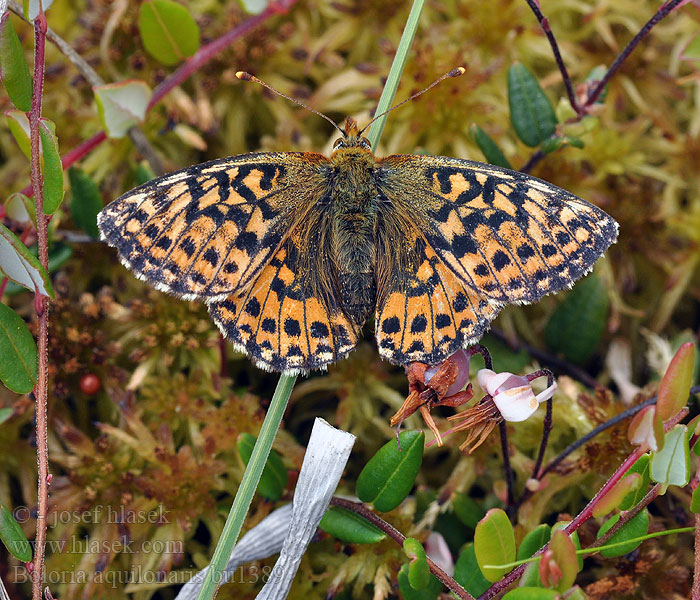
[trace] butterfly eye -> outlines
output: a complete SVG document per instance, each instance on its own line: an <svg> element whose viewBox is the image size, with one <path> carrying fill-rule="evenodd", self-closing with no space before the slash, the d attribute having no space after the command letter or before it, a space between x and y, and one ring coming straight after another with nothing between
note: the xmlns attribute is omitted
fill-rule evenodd
<svg viewBox="0 0 700 600"><path fill-rule="evenodd" d="M343 138L339 138L337 139L336 139L333 145L333 150L337 150L337 149L346 147L345 139Z"/></svg>
<svg viewBox="0 0 700 600"><path fill-rule="evenodd" d="M361 137L359 143L360 147L370 150L371 150L371 145L368 139Z"/></svg>

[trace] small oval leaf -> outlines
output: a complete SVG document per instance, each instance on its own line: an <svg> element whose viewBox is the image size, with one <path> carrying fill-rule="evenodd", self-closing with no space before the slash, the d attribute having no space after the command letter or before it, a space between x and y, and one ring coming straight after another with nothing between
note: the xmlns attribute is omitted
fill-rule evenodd
<svg viewBox="0 0 700 600"><path fill-rule="evenodd" d="M605 329L610 302L604 281L594 273L577 283L550 317L545 330L545 340L551 350L561 354L570 361L582 365L592 356Z"/></svg>
<svg viewBox="0 0 700 600"><path fill-rule="evenodd" d="M474 548L474 544L470 543L464 547L458 558L456 565L455 563L454 579L474 597L480 596L491 586L491 582L486 579L479 568Z"/></svg>
<svg viewBox="0 0 700 600"><path fill-rule="evenodd" d="M474 538L474 547L479 567L485 578L492 582L496 582L512 568L497 566L513 562L516 556L516 548L513 528L506 514L502 509L495 508L488 511L486 515L479 523L476 528Z"/></svg>
<svg viewBox="0 0 700 600"><path fill-rule="evenodd" d="M19 110L10 110L5 113L10 131L12 134L21 151L24 153L28 160L31 160L30 128L28 119L26 114Z"/></svg>
<svg viewBox="0 0 700 600"><path fill-rule="evenodd" d="M430 579L430 570L428 564L425 550L422 545L416 538L405 538L403 545L404 551L410 560L408 567L408 577L411 587L416 590L420 590L426 588Z"/></svg>
<svg viewBox="0 0 700 600"><path fill-rule="evenodd" d="M31 290L53 298L54 294L49 277L39 261L12 231L0 223L0 273L17 283Z"/></svg>
<svg viewBox="0 0 700 600"><path fill-rule="evenodd" d="M36 382L37 374L37 349L35 341L22 318L13 310L0 302L0 379L6 387L15 392L25 394L31 392Z"/></svg>
<svg viewBox="0 0 700 600"><path fill-rule="evenodd" d="M45 215L52 215L58 208L62 201L64 193L63 186L64 181L62 164L59 151L58 142L53 130L55 130L55 125L48 123L47 119L41 119L39 130L42 147L44 181L43 190L44 201L43 205Z"/></svg>
<svg viewBox="0 0 700 600"><path fill-rule="evenodd" d="M634 493L642 484L642 476L638 473L629 473L619 481L605 494L599 498L593 510L593 517L598 518L608 514L618 507L627 496Z"/></svg>
<svg viewBox="0 0 700 600"><path fill-rule="evenodd" d="M690 389L692 382L695 360L695 348L693 342L688 342L681 345L672 359L662 379L658 392L657 409L661 419L665 421L677 414L687 403Z"/></svg>
<svg viewBox="0 0 700 600"><path fill-rule="evenodd" d="M488 163L510 169L513 168L497 144L482 128L473 123L470 129L470 134L472 138L479 147L486 159Z"/></svg>
<svg viewBox="0 0 700 600"><path fill-rule="evenodd" d="M399 439L401 451L399 451L395 440L386 443L368 462L362 470L357 480L356 489L357 495L363 502L372 503L376 509L382 512L390 511L399 506L409 493L413 485L422 461L424 446L424 433L417 431L405 431L400 434Z"/></svg>
<svg viewBox="0 0 700 600"><path fill-rule="evenodd" d="M615 544L643 536L647 533L649 522L649 514L646 508L626 523L621 530L609 539L606 545L601 547L601 555L607 558L612 558L622 556L636 549L641 543L641 541L632 542L612 548L607 548L608 545ZM617 514L606 521L601 527L597 535L597 540L601 537L619 521L621 515Z"/></svg>
<svg viewBox="0 0 700 600"><path fill-rule="evenodd" d="M690 475L690 454L686 438L687 426L678 424L666 434L664 446L661 450L654 454L651 461L651 479L665 487L671 485L684 486L688 483Z"/></svg>
<svg viewBox="0 0 700 600"><path fill-rule="evenodd" d="M12 219L20 223L33 223L36 227L36 210L34 202L30 198L19 192L17 192L10 195L5 201L4 205L7 216Z"/></svg>
<svg viewBox="0 0 700 600"><path fill-rule="evenodd" d="M474 529L478 523L483 517L485 513L484 509L474 500L470 497L460 492L457 492L452 502L453 509L460 521L472 529Z"/></svg>
<svg viewBox="0 0 700 600"><path fill-rule="evenodd" d="M696 514L700 513L700 485L693 490L691 499L690 508L690 512Z"/></svg>
<svg viewBox="0 0 700 600"><path fill-rule="evenodd" d="M275 501L280 499L288 482L288 474L280 456L275 450L271 450L262 472L257 490L260 495L271 500ZM248 433L243 433L239 435L237 443L238 450L244 463L247 465L252 454L256 441L256 437Z"/></svg>
<svg viewBox="0 0 700 600"><path fill-rule="evenodd" d="M40 10L47 11L49 7L53 4L53 0L23 0L23 8L25 16L29 21L34 21L39 14Z"/></svg>
<svg viewBox="0 0 700 600"><path fill-rule="evenodd" d="M517 560L523 560L529 558L547 543L549 542L551 535L551 527L546 524L541 524L526 535L523 539L517 552Z"/></svg>
<svg viewBox="0 0 700 600"><path fill-rule="evenodd" d="M147 0L140 6L138 25L143 45L149 54L165 65L173 65L193 55L199 47L200 41L200 34L199 27L185 7L171 0Z"/></svg>
<svg viewBox="0 0 700 600"><path fill-rule="evenodd" d="M96 102L99 116L107 133L110 138L120 138L125 136L130 128L143 122L145 117L152 94L151 90L145 82L138 80L129 80L111 84L107 84L93 87Z"/></svg>
<svg viewBox="0 0 700 600"><path fill-rule="evenodd" d="M342 507L332 506L326 512L322 518L319 527L328 534L342 541L350 543L369 544L378 542L387 537L386 534L374 525L355 513Z"/></svg>
<svg viewBox="0 0 700 600"><path fill-rule="evenodd" d="M565 591L572 587L576 578L578 571L578 561L575 547L571 538L562 530L553 531L548 549L552 551L553 558L560 570L561 574L558 581L555 585L555 589L561 592Z"/></svg>
<svg viewBox="0 0 700 600"><path fill-rule="evenodd" d="M633 491L628 494L618 506L619 510L628 510L642 500L646 494L650 480L650 458L649 454L644 454L632 465L627 474L639 474L641 478L639 486Z"/></svg>
<svg viewBox="0 0 700 600"><path fill-rule="evenodd" d="M515 63L510 68L508 74L508 94L512 124L519 138L527 145L533 147L538 145L555 134L557 121L554 110L548 98L531 72L523 64Z"/></svg>
<svg viewBox="0 0 700 600"><path fill-rule="evenodd" d="M417 590L412 587L409 580L409 565L404 563L399 571L398 577L399 589L404 600L436 600L443 588L442 584L435 576L431 574L427 587Z"/></svg>
<svg viewBox="0 0 700 600"><path fill-rule="evenodd" d="M9 17L9 10L0 18L0 77L11 100L18 109L24 112L29 112L31 108L33 83L29 69L20 41Z"/></svg>
<svg viewBox="0 0 700 600"><path fill-rule="evenodd" d="M19 560L23 562L30 562L32 559L32 549L20 526L17 522L8 508L0 503L0 538L9 552Z"/></svg>
<svg viewBox="0 0 700 600"><path fill-rule="evenodd" d="M97 226L97 214L103 209L103 202L97 185L90 176L80 169L75 167L69 167L68 174L71 190L71 201L70 206L72 218L75 224L95 239L99 239L99 230Z"/></svg>

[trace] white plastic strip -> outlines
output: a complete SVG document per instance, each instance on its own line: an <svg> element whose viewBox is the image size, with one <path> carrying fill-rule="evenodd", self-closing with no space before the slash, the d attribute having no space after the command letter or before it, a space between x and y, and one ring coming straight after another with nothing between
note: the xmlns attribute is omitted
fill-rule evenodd
<svg viewBox="0 0 700 600"><path fill-rule="evenodd" d="M285 600L302 557L315 532L337 486L348 459L356 437L351 434L334 428L322 419L316 418L299 477L293 501L292 518L279 558L266 584L258 595L256 600Z"/></svg>
<svg viewBox="0 0 700 600"><path fill-rule="evenodd" d="M334 428L322 419L316 418L298 481L293 502L276 510L244 535L235 546L220 580L223 585L234 573L239 566L251 561L266 558L281 551L281 555L267 583L259 595L259 599L285 598L298 567L300 560L329 504L349 457L355 438L352 434ZM195 600L209 567L206 567L187 582L176 596L176 600Z"/></svg>

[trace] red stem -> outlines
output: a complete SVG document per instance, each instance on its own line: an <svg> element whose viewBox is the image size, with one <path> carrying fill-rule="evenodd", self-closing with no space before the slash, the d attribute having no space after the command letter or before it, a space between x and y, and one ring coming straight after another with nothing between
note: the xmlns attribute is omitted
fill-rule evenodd
<svg viewBox="0 0 700 600"><path fill-rule="evenodd" d="M34 393L36 405L36 428L38 475L38 503L36 531L32 577L32 600L41 600L46 538L48 498L48 445L47 441L48 349L49 306L48 298L41 296L36 301L38 321L37 349L38 353L38 374ZM35 41L34 74L32 104L28 117L30 129L31 155L31 178L36 207L39 259L44 268L48 270L48 222L43 210L43 177L41 171L40 146L39 136L43 89L45 44L47 25L45 16L41 10L34 22Z"/></svg>

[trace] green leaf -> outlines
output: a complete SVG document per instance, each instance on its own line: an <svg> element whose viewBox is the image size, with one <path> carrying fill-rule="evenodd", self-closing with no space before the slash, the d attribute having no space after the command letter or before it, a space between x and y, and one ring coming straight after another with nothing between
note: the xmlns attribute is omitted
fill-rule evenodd
<svg viewBox="0 0 700 600"><path fill-rule="evenodd" d="M693 342L686 342L680 346L671 361L663 377L658 391L657 410L661 419L665 421L673 416L686 405L692 383L695 360L695 348Z"/></svg>
<svg viewBox="0 0 700 600"><path fill-rule="evenodd" d="M76 225L95 239L99 239L99 230L97 226L97 214L103 209L103 202L97 184L85 172L78 168L74 167L69 167L68 173L71 189L72 196L70 206L72 218Z"/></svg>
<svg viewBox="0 0 700 600"><path fill-rule="evenodd" d="M642 483L642 475L638 473L628 473L602 496L598 498L598 501L593 509L593 517L599 518L610 513L619 506L626 497L638 490Z"/></svg>
<svg viewBox="0 0 700 600"><path fill-rule="evenodd" d="M472 124L470 130L470 134L472 138L479 147L486 159L488 163L510 169L513 168L501 150L491 137L486 134L477 124Z"/></svg>
<svg viewBox="0 0 700 600"><path fill-rule="evenodd" d="M578 148L584 148L584 143L580 138L573 136L550 137L542 143L541 150L546 154L551 153L558 149L569 145Z"/></svg>
<svg viewBox="0 0 700 600"><path fill-rule="evenodd" d="M409 578L409 564L403 564L399 572L398 577L399 589L404 600L436 600L443 588L442 583L436 577L431 574L427 587L417 590L412 587Z"/></svg>
<svg viewBox="0 0 700 600"><path fill-rule="evenodd" d="M138 22L142 42L147 52L160 62L166 65L173 65L191 56L198 50L200 42L200 34L199 27L185 7L171 0L152 0L143 2L140 8Z"/></svg>
<svg viewBox="0 0 700 600"><path fill-rule="evenodd" d="M571 538L562 530L557 530L552 533L551 541L548 548L552 551L554 560L561 571L561 575L555 587L556 590L563 592L569 589L574 583L578 570L578 561L575 547Z"/></svg>
<svg viewBox="0 0 700 600"><path fill-rule="evenodd" d="M504 595L502 600L554 600L558 597L558 593L554 590L536 587L521 587L510 591Z"/></svg>
<svg viewBox="0 0 700 600"><path fill-rule="evenodd" d="M0 304L0 379L6 387L15 392L25 394L31 392L36 382L37 376L37 349L36 344L26 324L18 314L4 304Z"/></svg>
<svg viewBox="0 0 700 600"><path fill-rule="evenodd" d="M519 63L515 63L510 68L508 74L508 93L511 117L511 121L518 137L527 145L533 147L537 146L555 134L557 121L554 110L549 100L535 78L525 66Z"/></svg>
<svg viewBox="0 0 700 600"><path fill-rule="evenodd" d="M678 424L666 434L664 446L661 450L654 454L651 463L651 479L665 487L671 485L684 486L688 483L690 475L690 454L686 439L687 426Z"/></svg>
<svg viewBox="0 0 700 600"><path fill-rule="evenodd" d="M257 490L260 495L271 500L275 501L280 499L288 482L288 474L280 456L275 450L271 450L262 472ZM247 465L252 454L253 448L256 442L256 437L248 433L243 433L239 435L237 443L238 450L244 463Z"/></svg>
<svg viewBox="0 0 700 600"><path fill-rule="evenodd" d="M480 519L484 516L485 512L483 508L474 500L470 497L458 491L455 495L452 503L453 509L460 521L472 529L475 529Z"/></svg>
<svg viewBox="0 0 700 600"><path fill-rule="evenodd" d="M151 168L146 161L143 161L138 164L136 172L136 181L137 185L141 185L157 177Z"/></svg>
<svg viewBox="0 0 700 600"><path fill-rule="evenodd" d="M581 546L578 534L578 532L574 531L569 535L577 551L581 550ZM569 525L570 521L558 521L552 528L552 532L565 529ZM578 554L578 569L580 572L583 568L583 556Z"/></svg>
<svg viewBox="0 0 700 600"><path fill-rule="evenodd" d="M335 506L331 506L326 512L320 522L319 527L328 534L342 541L350 543L369 544L378 542L387 537L386 534L374 525L355 513L342 507Z"/></svg>
<svg viewBox="0 0 700 600"><path fill-rule="evenodd" d="M152 94L151 90L145 82L138 80L130 80L116 83L97 86L93 88L99 116L107 133L110 138L120 138L125 136L130 128L143 122L145 117Z"/></svg>
<svg viewBox="0 0 700 600"><path fill-rule="evenodd" d="M0 538L7 549L14 557L23 562L30 562L32 559L32 549L20 526L17 522L8 508L4 505L0 503Z"/></svg>
<svg viewBox="0 0 700 600"><path fill-rule="evenodd" d="M650 458L649 454L644 454L636 461L628 471L628 475L637 473L641 476L641 482L638 488L628 494L618 506L619 510L627 510L639 503L643 499L646 494L650 480Z"/></svg>
<svg viewBox="0 0 700 600"><path fill-rule="evenodd" d="M25 56L16 32L9 17L9 10L0 18L0 76L11 100L18 109L26 113L31 109L33 82Z"/></svg>
<svg viewBox="0 0 700 600"><path fill-rule="evenodd" d="M4 205L5 211L8 217L20 223L33 223L36 227L36 209L35 204L30 198L19 192L17 192L10 195L5 201Z"/></svg>
<svg viewBox="0 0 700 600"><path fill-rule="evenodd" d="M376 509L382 512L390 511L399 506L409 493L413 485L422 461L424 446L424 433L417 431L405 431L399 435L400 451L395 440L388 441L368 462L362 470L357 480L356 487L357 496L364 502L372 503Z"/></svg>
<svg viewBox="0 0 700 600"><path fill-rule="evenodd" d="M545 330L545 339L550 350L561 354L568 360L577 364L584 364L593 354L605 329L610 303L604 281L594 273L577 283L551 316Z"/></svg>
<svg viewBox="0 0 700 600"><path fill-rule="evenodd" d="M53 298L54 294L49 277L39 261L19 239L4 225L0 224L0 273L17 283L33 291L35 290L42 294Z"/></svg>
<svg viewBox="0 0 700 600"><path fill-rule="evenodd" d="M23 8L25 17L30 21L34 21L39 13L40 5L45 13L52 4L53 4L53 0L23 0Z"/></svg>
<svg viewBox="0 0 700 600"><path fill-rule="evenodd" d="M28 160L31 160L30 131L29 122L26 114L19 110L10 110L5 113L7 118L10 131L12 134L21 151L24 153Z"/></svg>
<svg viewBox="0 0 700 600"><path fill-rule="evenodd" d="M700 485L693 490L691 500L690 507L690 511L695 514L700 513Z"/></svg>
<svg viewBox="0 0 700 600"><path fill-rule="evenodd" d="M63 186L63 170L59 150L57 138L53 132L55 124L52 129L44 118L40 123L39 132L42 146L44 183L43 187L44 213L49 216L56 211L62 202L64 193Z"/></svg>
<svg viewBox="0 0 700 600"><path fill-rule="evenodd" d="M480 521L475 530L474 541L475 552L479 567L485 578L492 582L496 582L512 568L496 566L514 562L516 554L516 548L513 528L505 512L501 509L496 508L488 511L485 517Z"/></svg>
<svg viewBox="0 0 700 600"><path fill-rule="evenodd" d="M4 423L6 421L11 417L13 413L13 409L8 407L6 408L0 408L0 424Z"/></svg>
<svg viewBox="0 0 700 600"><path fill-rule="evenodd" d="M424 589L428 586L430 579L430 571L425 551L422 545L417 539L408 537L404 540L403 545L404 550L410 561L408 565L408 579L410 584L413 589L418 590Z"/></svg>
<svg viewBox="0 0 700 600"><path fill-rule="evenodd" d="M479 568L474 548L474 544L470 543L462 550L455 565L454 579L474 597L480 596L491 586L491 582L486 579Z"/></svg>
<svg viewBox="0 0 700 600"><path fill-rule="evenodd" d="M649 514L647 509L645 508L626 523L621 530L609 539L606 546L626 541L635 538L644 536L648 532L649 518ZM636 541L617 547L611 548L601 547L601 555L607 558L612 558L622 556L636 549L641 543L641 541ZM621 515L617 514L606 521L601 527L597 535L598 540L619 521Z"/></svg>
<svg viewBox="0 0 700 600"><path fill-rule="evenodd" d="M523 560L531 557L543 546L548 543L551 537L551 529L549 525L545 524L541 524L526 535L523 539L517 552L517 560Z"/></svg>

